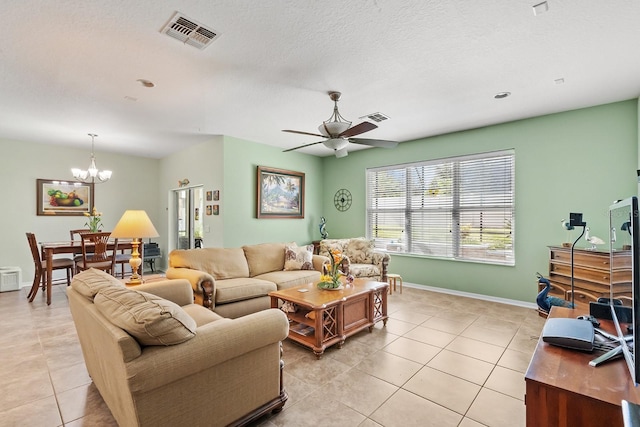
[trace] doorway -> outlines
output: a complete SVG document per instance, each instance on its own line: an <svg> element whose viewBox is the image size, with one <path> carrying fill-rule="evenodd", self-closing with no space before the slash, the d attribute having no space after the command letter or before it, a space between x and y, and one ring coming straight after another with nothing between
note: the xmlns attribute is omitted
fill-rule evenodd
<svg viewBox="0 0 640 427"><path fill-rule="evenodd" d="M204 222L203 218L204 214L203 209L204 207L203 186L194 186L196 187L183 188L174 190L174 208L175 216L174 221L176 233L174 236L174 249L190 249L204 246L203 236Z"/></svg>

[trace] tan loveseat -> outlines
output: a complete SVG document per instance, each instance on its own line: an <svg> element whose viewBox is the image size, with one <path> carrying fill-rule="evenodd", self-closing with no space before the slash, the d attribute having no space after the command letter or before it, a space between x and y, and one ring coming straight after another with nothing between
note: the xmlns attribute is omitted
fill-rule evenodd
<svg viewBox="0 0 640 427"><path fill-rule="evenodd" d="M281 310L271 309L236 319L224 319L200 305L194 304L191 286L187 280L158 281L127 289L116 279L102 271L91 269L76 275L67 291L71 310L89 375L120 426L211 426L244 425L271 411L281 410L288 396L282 387L281 341L288 335L288 322Z"/></svg>
<svg viewBox="0 0 640 427"><path fill-rule="evenodd" d="M326 239L320 241L319 250L319 254L326 255L331 248L337 250L345 256L344 269L345 274L350 274L357 278L368 278L373 280L387 282L387 275L388 265L390 258L387 253L375 250L374 241L363 238L350 238L348 239Z"/></svg>
<svg viewBox="0 0 640 427"><path fill-rule="evenodd" d="M328 257L313 255L313 247L299 247L293 243L266 243L246 246L239 248L209 248L182 250L173 250L169 255L169 267L166 273L167 278L178 279L186 279L191 283L196 299L196 303L204 305L223 317L234 318L270 308L269 292L313 282L319 281L323 263L328 262Z"/></svg>

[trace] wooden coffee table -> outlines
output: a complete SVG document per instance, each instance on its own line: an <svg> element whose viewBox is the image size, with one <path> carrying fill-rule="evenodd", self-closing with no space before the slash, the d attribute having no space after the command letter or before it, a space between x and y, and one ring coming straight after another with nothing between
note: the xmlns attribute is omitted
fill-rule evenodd
<svg viewBox="0 0 640 427"><path fill-rule="evenodd" d="M357 279L350 285L346 285L340 290L321 290L313 283L287 289L270 292L271 308L277 308L283 303L289 303L295 305L296 311L286 313L290 321L290 328L288 338L302 345L312 349L317 358L321 357L327 347L336 344L341 348L346 338L366 328L371 332L375 323L382 320L385 326L388 319L387 310L387 301L388 283Z"/></svg>

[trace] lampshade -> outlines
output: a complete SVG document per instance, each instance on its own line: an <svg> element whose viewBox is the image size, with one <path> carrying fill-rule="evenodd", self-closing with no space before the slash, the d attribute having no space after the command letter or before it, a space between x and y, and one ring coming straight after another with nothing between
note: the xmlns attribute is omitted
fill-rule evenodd
<svg viewBox="0 0 640 427"><path fill-rule="evenodd" d="M344 148L348 145L348 140L343 138L333 138L331 139L325 140L323 144L327 147L334 150L340 150Z"/></svg>
<svg viewBox="0 0 640 427"><path fill-rule="evenodd" d="M351 122L331 121L324 121L318 128L319 132L323 135L329 137L338 135L350 128Z"/></svg>
<svg viewBox="0 0 640 427"><path fill-rule="evenodd" d="M111 233L111 237L116 238L145 238L158 237L159 234L144 210L127 210L123 215Z"/></svg>

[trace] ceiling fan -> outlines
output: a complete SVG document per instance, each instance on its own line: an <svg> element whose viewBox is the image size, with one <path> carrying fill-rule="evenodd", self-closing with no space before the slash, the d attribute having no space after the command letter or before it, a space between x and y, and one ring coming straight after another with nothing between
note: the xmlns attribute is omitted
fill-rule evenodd
<svg viewBox="0 0 640 427"><path fill-rule="evenodd" d="M284 150L286 152L322 143L328 148L334 150L337 158L345 157L348 153L346 148L349 143L353 143L376 147L391 148L396 147L398 143L393 141L373 139L353 138L352 137L372 130L377 128L377 125L366 121L352 127L351 122L344 119L340 114L338 110L337 103L341 96L340 92L332 91L328 92L330 99L334 101L334 110L332 115L318 127L320 134L306 132L293 130L282 130L285 132L326 138L324 140Z"/></svg>

